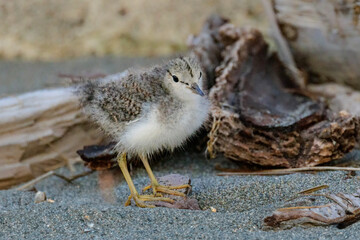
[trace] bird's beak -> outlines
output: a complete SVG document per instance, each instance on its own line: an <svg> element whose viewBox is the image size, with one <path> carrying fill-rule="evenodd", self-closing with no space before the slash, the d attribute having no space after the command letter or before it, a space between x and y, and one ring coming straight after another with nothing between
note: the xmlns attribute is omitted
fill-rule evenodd
<svg viewBox="0 0 360 240"><path fill-rule="evenodd" d="M201 95L199 96L203 96L205 95L198 85L199 84L194 83L192 84L191 85L191 90L195 93Z"/></svg>

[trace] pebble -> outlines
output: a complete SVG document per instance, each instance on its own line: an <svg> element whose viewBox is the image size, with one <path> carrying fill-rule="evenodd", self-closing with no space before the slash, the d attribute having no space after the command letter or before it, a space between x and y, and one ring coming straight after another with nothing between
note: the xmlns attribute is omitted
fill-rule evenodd
<svg viewBox="0 0 360 240"><path fill-rule="evenodd" d="M46 199L46 194L44 192L40 191L39 191L35 194L34 201L36 203L44 202Z"/></svg>

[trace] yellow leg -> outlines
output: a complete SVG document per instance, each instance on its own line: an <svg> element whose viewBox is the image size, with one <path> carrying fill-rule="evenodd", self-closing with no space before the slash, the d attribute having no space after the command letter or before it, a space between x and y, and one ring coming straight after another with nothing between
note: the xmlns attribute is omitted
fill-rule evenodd
<svg viewBox="0 0 360 240"><path fill-rule="evenodd" d="M152 171L148 162L148 160L146 156L144 155L140 155L140 157L148 174L151 181L151 184L142 189L145 191L151 188L153 189L154 196L157 196L159 193L160 192L168 194L180 196L184 197L187 196L183 193L176 191L172 190L175 189L179 189L190 188L192 187L188 184L181 185L177 186L163 186L159 184Z"/></svg>
<svg viewBox="0 0 360 240"><path fill-rule="evenodd" d="M173 199L161 197L157 197L153 195L139 195L134 185L130 175L128 171L126 159L126 153L122 153L118 158L117 160L120 168L122 172L130 190L131 194L125 204L125 206L129 206L131 202L131 198L133 198L137 206L145 208L146 207L151 207L149 208L156 207L153 205L146 204L143 202L148 201L163 201L173 203L174 201Z"/></svg>

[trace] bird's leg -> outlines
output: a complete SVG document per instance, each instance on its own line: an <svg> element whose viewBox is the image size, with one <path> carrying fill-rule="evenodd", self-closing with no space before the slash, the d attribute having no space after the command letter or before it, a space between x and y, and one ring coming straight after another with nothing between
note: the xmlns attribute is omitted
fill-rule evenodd
<svg viewBox="0 0 360 240"><path fill-rule="evenodd" d="M146 207L151 208L156 206L143 203L146 201L163 201L173 203L174 201L173 199L161 197L157 197L153 195L139 195L134 185L128 170L127 166L126 157L126 153L123 153L117 158L118 164L122 172L130 190L131 194L125 204L125 206L129 206L131 202L131 198L133 198L137 206L145 208Z"/></svg>
<svg viewBox="0 0 360 240"><path fill-rule="evenodd" d="M186 196L184 193L173 190L175 189L179 189L190 188L192 187L188 184L186 184L175 186L164 186L159 184L152 171L148 162L148 160L146 156L144 155L140 155L140 157L148 174L151 181L151 184L142 189L145 191L151 188L153 189L153 192L156 197L159 193L160 192L168 194L180 196L184 197Z"/></svg>

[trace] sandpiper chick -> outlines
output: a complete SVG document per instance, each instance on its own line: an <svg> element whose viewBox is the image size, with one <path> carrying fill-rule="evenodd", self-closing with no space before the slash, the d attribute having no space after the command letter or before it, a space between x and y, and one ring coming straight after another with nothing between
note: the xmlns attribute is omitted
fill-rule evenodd
<svg viewBox="0 0 360 240"><path fill-rule="evenodd" d="M208 116L209 102L201 88L203 74L199 64L193 57L181 57L170 61L164 65L142 70L129 69L125 77L118 77L110 76L81 84L77 88L76 92L79 97L84 112L93 120L109 135L117 142L116 149L119 153L117 161L130 189L131 194L125 205L129 205L132 198L138 207L155 207L154 205L146 204L145 201L161 201L174 202L169 198L162 197L161 192L185 197L185 195L175 190L189 187L189 185L173 186L163 186L159 184L152 171L148 162L148 157L157 151L166 150L172 150L181 145L200 128ZM151 181L151 185L143 189L153 189L153 195L140 195L137 191L127 169L127 154L131 156L137 155L142 161Z"/></svg>

